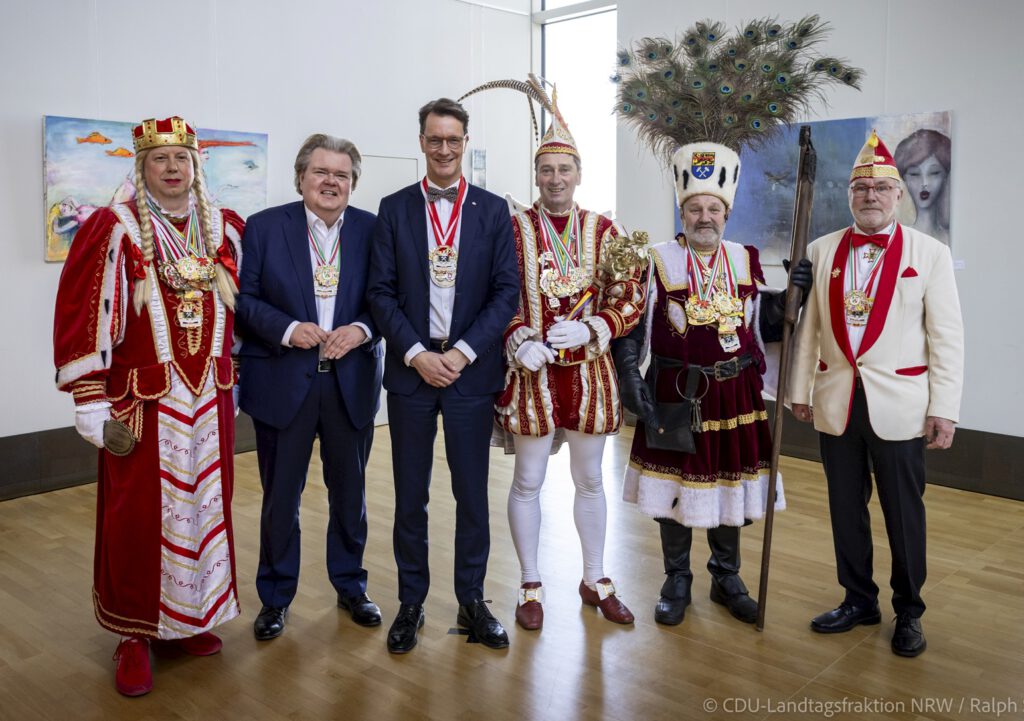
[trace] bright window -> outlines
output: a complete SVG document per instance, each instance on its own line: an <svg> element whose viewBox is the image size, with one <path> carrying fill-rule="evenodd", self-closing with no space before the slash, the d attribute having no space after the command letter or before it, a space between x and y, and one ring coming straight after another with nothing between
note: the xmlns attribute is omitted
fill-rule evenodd
<svg viewBox="0 0 1024 721"><path fill-rule="evenodd" d="M551 22L543 26L543 78L557 84L559 108L577 144L582 160L582 181L574 197L581 207L603 213L616 207L616 120L612 112L615 102L615 86L608 78L614 70L616 46L616 12L612 10L558 22ZM546 9L570 4L548 0Z"/></svg>

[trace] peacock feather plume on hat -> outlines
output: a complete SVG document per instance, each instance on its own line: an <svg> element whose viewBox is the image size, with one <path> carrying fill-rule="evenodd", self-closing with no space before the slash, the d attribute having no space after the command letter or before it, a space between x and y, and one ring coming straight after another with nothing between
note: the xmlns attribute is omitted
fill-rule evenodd
<svg viewBox="0 0 1024 721"><path fill-rule="evenodd" d="M539 144L537 155L548 153L566 153L580 157L575 142L557 105L557 92L553 84L551 96L547 94L544 85L545 81L530 72L527 81L508 79L487 82L465 93L459 98L459 102L468 97L486 90L506 88L526 94L535 138ZM552 118L549 128L541 139L533 103L538 103Z"/></svg>
<svg viewBox="0 0 1024 721"><path fill-rule="evenodd" d="M745 146L757 147L777 129L810 112L816 103L826 103L824 88L833 83L858 88L863 72L845 61L819 53L819 46L829 33L829 26L815 14L789 24L780 24L774 17L745 23L730 36L723 23L706 20L697 23L674 42L664 38L645 38L618 52L617 70L611 79L619 85L615 112L636 130L639 137L656 155L670 160L678 147L706 140L738 151Z"/></svg>

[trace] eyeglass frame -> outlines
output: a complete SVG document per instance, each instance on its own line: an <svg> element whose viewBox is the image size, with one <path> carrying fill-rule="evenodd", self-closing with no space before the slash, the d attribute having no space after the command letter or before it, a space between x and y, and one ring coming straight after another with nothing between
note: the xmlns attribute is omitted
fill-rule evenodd
<svg viewBox="0 0 1024 721"><path fill-rule="evenodd" d="M887 183L881 186L873 185L868 186L859 182L848 185L851 195L862 198L866 197L870 191L874 191L876 195L889 195L894 192L901 189L902 185L898 182L893 182L891 185Z"/></svg>
<svg viewBox="0 0 1024 721"><path fill-rule="evenodd" d="M451 150L459 150L465 145L468 134L458 137L454 136L441 138L435 137L429 137L421 133L420 136L428 148L435 151L440 150L443 144L447 145L447 148Z"/></svg>

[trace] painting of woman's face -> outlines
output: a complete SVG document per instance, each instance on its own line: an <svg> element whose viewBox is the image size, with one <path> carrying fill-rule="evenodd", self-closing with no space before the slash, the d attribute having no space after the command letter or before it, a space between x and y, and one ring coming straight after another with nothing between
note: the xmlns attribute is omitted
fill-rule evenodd
<svg viewBox="0 0 1024 721"><path fill-rule="evenodd" d="M938 160L932 153L919 164L908 166L904 174L904 180L907 186L908 193L919 210L929 208L938 198L947 179L947 172Z"/></svg>

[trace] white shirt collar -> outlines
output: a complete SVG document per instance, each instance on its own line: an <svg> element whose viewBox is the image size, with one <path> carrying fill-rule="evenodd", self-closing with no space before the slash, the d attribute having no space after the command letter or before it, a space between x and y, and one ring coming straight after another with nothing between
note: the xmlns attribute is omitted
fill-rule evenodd
<svg viewBox="0 0 1024 721"><path fill-rule="evenodd" d="M880 234L886 234L891 235L894 231L896 224L895 220L884 229L877 232ZM862 229L854 222L853 231L858 234L863 235L873 235L866 232Z"/></svg>
<svg viewBox="0 0 1024 721"><path fill-rule="evenodd" d="M425 176L427 181L428 187L431 187L442 190L445 190L449 188L457 188L462 180L461 174L460 176L454 183L449 186L443 188L430 180L429 176Z"/></svg>
<svg viewBox="0 0 1024 721"><path fill-rule="evenodd" d="M308 226L317 228L327 233L332 232L336 226L339 230L343 224L345 211L343 210L335 224L328 228L325 222L303 203Z"/></svg>

